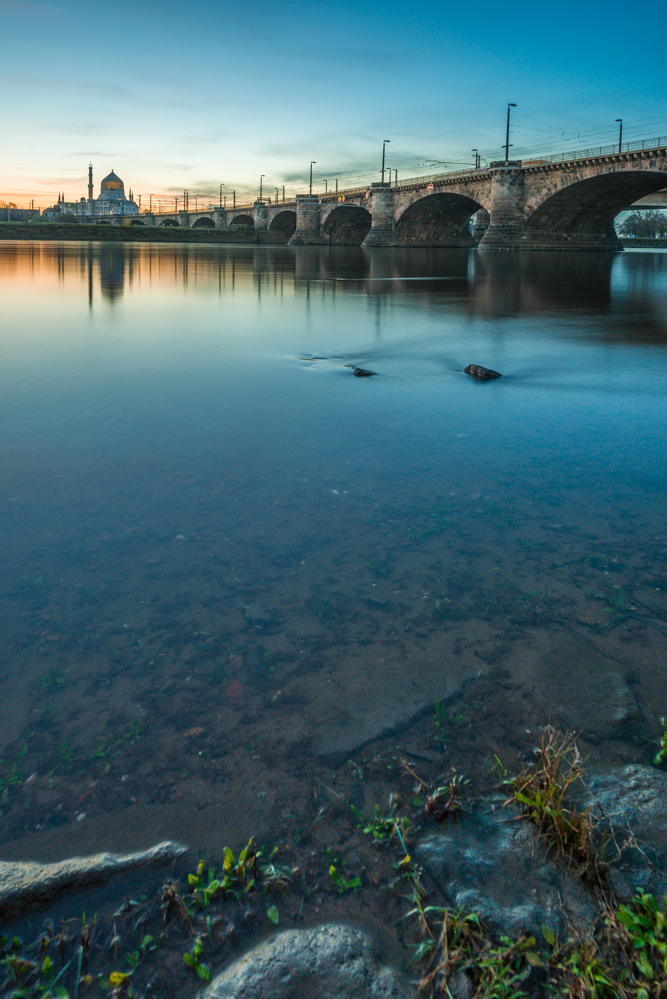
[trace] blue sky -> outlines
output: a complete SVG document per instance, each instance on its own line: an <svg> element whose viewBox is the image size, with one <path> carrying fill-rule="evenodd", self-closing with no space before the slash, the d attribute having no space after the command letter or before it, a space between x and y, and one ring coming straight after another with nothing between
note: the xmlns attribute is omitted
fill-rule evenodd
<svg viewBox="0 0 667 999"><path fill-rule="evenodd" d="M317 190L338 178L341 188L378 178L383 138L389 138L388 163L402 178L444 170L472 160L471 148L478 147L485 160L501 159L507 101L517 102L512 138L514 155L527 157L615 141L618 117L623 117L625 139L667 135L666 81L662 48L667 6L653 2L643 4L637 17L628 4L602 3L440 3L211 3L137 2L93 3L39 0L0 0L0 84L4 95L0 143L0 198L49 205L60 189L72 200L86 194L88 161L94 161L96 195L101 178L113 168L136 194L174 195L186 188L205 202L236 189L238 198L257 193L262 172L267 193L285 184L289 193L305 190L311 158Z"/></svg>

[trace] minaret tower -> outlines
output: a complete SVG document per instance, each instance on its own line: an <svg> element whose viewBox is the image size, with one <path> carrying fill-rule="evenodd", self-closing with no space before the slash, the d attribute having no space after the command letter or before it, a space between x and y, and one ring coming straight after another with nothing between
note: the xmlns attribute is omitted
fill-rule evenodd
<svg viewBox="0 0 667 999"><path fill-rule="evenodd" d="M93 201L93 167L92 162L89 163L88 178L88 213L92 215L94 210Z"/></svg>

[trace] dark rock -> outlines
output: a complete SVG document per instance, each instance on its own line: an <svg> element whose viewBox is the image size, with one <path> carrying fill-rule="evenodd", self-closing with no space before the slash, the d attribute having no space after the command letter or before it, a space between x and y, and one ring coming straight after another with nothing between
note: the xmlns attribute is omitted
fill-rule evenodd
<svg viewBox="0 0 667 999"><path fill-rule="evenodd" d="M660 899L667 893L667 774L653 767L640 765L629 765L604 773L592 774L586 782L590 794L582 796L582 804L591 805L594 817L601 807L604 813L599 819L603 826L609 821L614 833L614 841L621 851L620 858L612 863L608 877L613 888L620 896L632 896L639 887ZM611 843L607 851L613 856L615 843Z"/></svg>
<svg viewBox="0 0 667 999"><path fill-rule="evenodd" d="M331 924L303 930L288 930L273 937L255 947L217 976L204 993L203 999L408 999L417 995L395 970L377 963L371 940L366 933L348 926Z"/></svg>
<svg viewBox="0 0 667 999"><path fill-rule="evenodd" d="M45 864L30 862L0 862L0 916L5 917L14 916L28 906L51 898L63 891L98 881L103 881L119 873L133 868L172 861L186 852L186 847L166 840L149 849L130 854L103 853L87 857L74 857L58 863Z"/></svg>
<svg viewBox="0 0 667 999"><path fill-rule="evenodd" d="M353 367L353 374L357 377L367 377L372 376L378 374L375 372L370 370L357 367Z"/></svg>
<svg viewBox="0 0 667 999"><path fill-rule="evenodd" d="M541 928L546 925L556 933L563 932L570 922L584 929L594 919L597 908L591 895L560 863L555 863L536 839L532 828L516 818L518 813L501 808L466 813L458 823L441 826L419 844L416 851L417 858L433 877L442 893L441 904L479 914L493 931L515 937L523 933L541 935Z"/></svg>
<svg viewBox="0 0 667 999"><path fill-rule="evenodd" d="M495 371L476 364L469 364L463 371L480 380L490 380L502 377L501 373Z"/></svg>

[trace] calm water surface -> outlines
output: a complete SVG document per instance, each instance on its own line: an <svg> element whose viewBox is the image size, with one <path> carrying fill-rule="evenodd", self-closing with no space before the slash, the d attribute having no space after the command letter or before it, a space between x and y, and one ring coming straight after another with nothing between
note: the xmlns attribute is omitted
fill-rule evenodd
<svg viewBox="0 0 667 999"><path fill-rule="evenodd" d="M209 853L254 834L298 840L327 788L383 740L475 770L499 744L520 748L530 731L549 720L576 730L599 758L649 761L666 700L667 255L383 250L3 242L0 246L2 505L0 736L1 855L55 859L75 851L140 847L170 836ZM503 372L498 381L478 384L461 371L471 361ZM355 364L378 372L375 378L354 378Z"/></svg>

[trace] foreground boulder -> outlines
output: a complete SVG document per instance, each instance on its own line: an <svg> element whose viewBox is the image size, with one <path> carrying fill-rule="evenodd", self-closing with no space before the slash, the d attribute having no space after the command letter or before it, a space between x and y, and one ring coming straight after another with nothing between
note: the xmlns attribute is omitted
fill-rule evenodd
<svg viewBox="0 0 667 999"><path fill-rule="evenodd" d="M258 945L220 974L205 991L203 999L410 999L416 994L393 969L378 965L369 936L362 931L345 925L330 924L309 929L285 931Z"/></svg>
<svg viewBox="0 0 667 999"><path fill-rule="evenodd" d="M0 917L12 917L28 906L51 898L63 891L110 878L118 873L138 867L169 862L186 853L186 848L170 841L164 841L147 850L126 854L103 853L86 857L74 857L58 863L12 862L0 862Z"/></svg>
<svg viewBox="0 0 667 999"><path fill-rule="evenodd" d="M368 377L376 375L377 373L371 370L358 367L353 367L353 374L357 377Z"/></svg>
<svg viewBox="0 0 667 999"><path fill-rule="evenodd" d="M469 364L463 371L480 380L490 380L502 377L501 373L495 371L476 364Z"/></svg>

